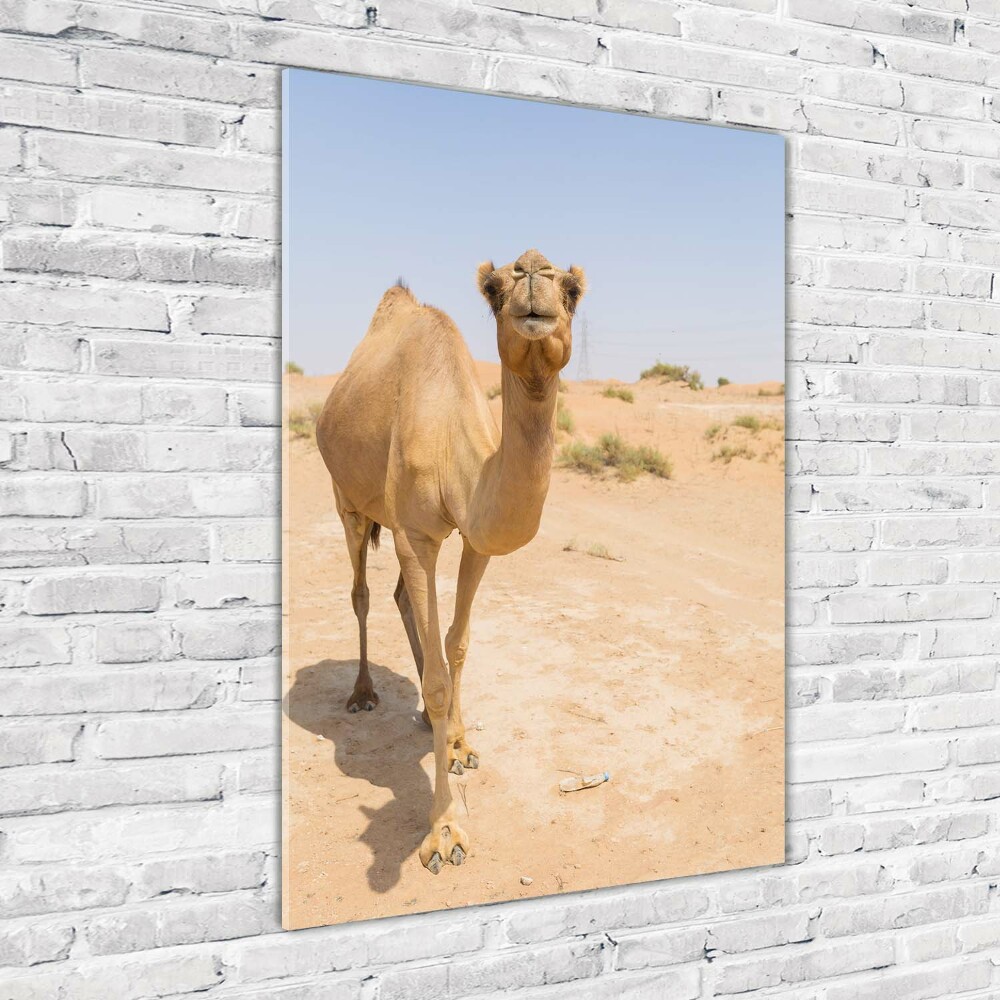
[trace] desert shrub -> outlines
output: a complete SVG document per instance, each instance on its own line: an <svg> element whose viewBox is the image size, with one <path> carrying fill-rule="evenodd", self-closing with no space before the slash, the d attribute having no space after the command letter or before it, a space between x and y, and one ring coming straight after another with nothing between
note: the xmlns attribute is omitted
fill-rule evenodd
<svg viewBox="0 0 1000 1000"><path fill-rule="evenodd" d="M705 440L713 441L724 429L722 424L718 423L714 423L708 427L704 433Z"/></svg>
<svg viewBox="0 0 1000 1000"><path fill-rule="evenodd" d="M686 366L667 364L658 360L655 364L640 373L640 379L658 378L663 382L679 381L686 383L692 390L699 390L703 388L703 384L700 373Z"/></svg>
<svg viewBox="0 0 1000 1000"><path fill-rule="evenodd" d="M601 472L605 465L602 453L599 448L575 441L563 446L560 452L560 464L590 474L595 475Z"/></svg>
<svg viewBox="0 0 1000 1000"><path fill-rule="evenodd" d="M568 385L560 376L558 384L558 392L562 393L566 393L568 390Z"/></svg>
<svg viewBox="0 0 1000 1000"><path fill-rule="evenodd" d="M292 361L287 361L285 367L286 374L304 374L302 367Z"/></svg>
<svg viewBox="0 0 1000 1000"><path fill-rule="evenodd" d="M602 391L602 396L608 398L615 398L627 403L634 403L634 395L631 390L623 387L613 386L608 386Z"/></svg>
<svg viewBox="0 0 1000 1000"><path fill-rule="evenodd" d="M668 458L654 448L645 445L636 447L628 444L618 434L604 434L594 446L577 442L564 446L560 454L560 463L595 476L607 467L615 469L619 478L630 482L643 472L662 478L671 478L672 466Z"/></svg>
<svg viewBox="0 0 1000 1000"><path fill-rule="evenodd" d="M557 403L556 424L558 429L567 433L572 434L575 429L575 421L570 411L564 406L563 402L560 398Z"/></svg>
<svg viewBox="0 0 1000 1000"><path fill-rule="evenodd" d="M718 387L722 387L731 384L730 380L727 378L722 376L718 376L717 383Z"/></svg>
<svg viewBox="0 0 1000 1000"><path fill-rule="evenodd" d="M770 390L762 388L758 390L758 396L766 397L771 396L785 396L785 385L783 382L777 390Z"/></svg>
<svg viewBox="0 0 1000 1000"><path fill-rule="evenodd" d="M783 425L777 420L773 418L769 418L761 419L755 415L747 414L739 416L732 421L732 426L744 428L755 435L764 430L782 430Z"/></svg>
<svg viewBox="0 0 1000 1000"><path fill-rule="evenodd" d="M290 433L294 438L310 438L314 435L317 420L323 408L323 403L312 403L304 410L299 409L289 412L288 425Z"/></svg>
<svg viewBox="0 0 1000 1000"><path fill-rule="evenodd" d="M743 458L749 460L755 458L755 453L746 445L733 446L729 445L724 445L712 455L712 461L721 461L725 464L730 464L734 458Z"/></svg>
<svg viewBox="0 0 1000 1000"><path fill-rule="evenodd" d="M485 393L488 400L491 400L501 395L502 390L501 385L498 383L486 389Z"/></svg>
<svg viewBox="0 0 1000 1000"><path fill-rule="evenodd" d="M749 414L737 416L732 422L732 426L741 427L750 431L755 434L761 430L762 425L760 420L757 416Z"/></svg>

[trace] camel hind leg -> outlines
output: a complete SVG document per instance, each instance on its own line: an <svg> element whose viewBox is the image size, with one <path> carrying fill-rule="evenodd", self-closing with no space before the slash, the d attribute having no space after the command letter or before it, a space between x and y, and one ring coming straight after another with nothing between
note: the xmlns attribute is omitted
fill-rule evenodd
<svg viewBox="0 0 1000 1000"><path fill-rule="evenodd" d="M404 578L401 571L395 590L394 596L409 643L421 684L423 679L424 660L416 623L414 619L414 610L407 591ZM423 721L427 726L431 727L431 719L425 706L422 712Z"/></svg>
<svg viewBox="0 0 1000 1000"><path fill-rule="evenodd" d="M353 691L347 703L347 710L352 713L374 710L379 700L372 683L367 656L367 619L369 607L369 591L366 580L366 568L368 544L376 527L375 522L360 513L347 509L338 490L334 487L338 513L344 526L345 536L353 570L352 603L359 627L359 670Z"/></svg>

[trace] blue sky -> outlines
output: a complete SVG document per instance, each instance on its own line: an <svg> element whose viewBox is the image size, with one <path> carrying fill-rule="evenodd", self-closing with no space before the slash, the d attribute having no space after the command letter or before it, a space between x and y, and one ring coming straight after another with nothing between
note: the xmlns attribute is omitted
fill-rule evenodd
<svg viewBox="0 0 1000 1000"><path fill-rule="evenodd" d="M457 322L476 359L496 360L495 325L475 285L476 266L487 258L501 266L534 246L560 267L583 265L591 285L574 325L575 349L565 375L578 378L583 326L586 320L590 377L632 380L655 359L693 366L711 383L721 374L735 381L784 380L784 142L779 136L302 70L288 70L284 79L284 249L286 355L312 375L339 371L363 335L383 291L402 275L419 299L443 309Z"/></svg>

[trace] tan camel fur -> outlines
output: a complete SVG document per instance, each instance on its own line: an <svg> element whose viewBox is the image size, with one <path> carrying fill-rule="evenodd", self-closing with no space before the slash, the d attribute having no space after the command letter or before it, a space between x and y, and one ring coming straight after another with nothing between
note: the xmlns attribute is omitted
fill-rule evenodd
<svg viewBox="0 0 1000 1000"><path fill-rule="evenodd" d="M395 596L421 679L425 718L433 728L435 784L429 831L418 852L422 864L437 875L445 861L459 866L469 852L469 840L455 818L448 773L479 767L478 753L467 743L460 702L461 677L468 647L472 602L490 557L509 553L528 543L536 534L550 481L559 375L571 356L571 318L586 285L582 269L557 270L537 250L531 250L501 269L485 262L478 269L478 284L496 319L503 403L502 436L478 382L473 360L457 327L443 311L418 303L408 289L398 284L384 293L366 334L328 398L317 424L317 443L332 478L336 507L344 526L354 573L352 600L360 631L360 671L347 707L351 712L374 709L378 702L368 667L366 621L370 599L365 575L367 546L376 546L381 525L391 529L401 571ZM435 579L440 544L457 528L464 538L453 621L442 643Z"/></svg>

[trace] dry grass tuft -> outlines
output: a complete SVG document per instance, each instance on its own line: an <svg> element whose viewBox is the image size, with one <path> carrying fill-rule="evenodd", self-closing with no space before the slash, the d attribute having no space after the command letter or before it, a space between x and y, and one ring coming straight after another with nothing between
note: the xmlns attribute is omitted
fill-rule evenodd
<svg viewBox="0 0 1000 1000"><path fill-rule="evenodd" d="M573 442L563 447L559 455L561 465L596 476L608 468L615 468L619 479L630 482L644 472L667 480L672 474L672 466L668 458L652 447L628 445L618 434L604 434L595 445L588 445L581 442Z"/></svg>
<svg viewBox="0 0 1000 1000"><path fill-rule="evenodd" d="M578 545L576 539L572 539L563 546L563 551L572 552L579 552L595 558L618 562L625 562L624 557L613 555L607 547L600 543L592 543L582 548Z"/></svg>
<svg viewBox="0 0 1000 1000"><path fill-rule="evenodd" d="M562 399L558 399L557 403L556 422L557 429L565 432L569 434L573 433L575 429L575 421L570 411L565 406Z"/></svg>
<svg viewBox="0 0 1000 1000"><path fill-rule="evenodd" d="M619 399L627 403L634 403L634 395L631 390L623 387L613 386L608 386L603 391L601 395L607 398L612 398Z"/></svg>
<svg viewBox="0 0 1000 1000"><path fill-rule="evenodd" d="M312 403L304 410L294 410L289 413L288 426L292 438L314 438L316 424L323 407L322 403Z"/></svg>
<svg viewBox="0 0 1000 1000"><path fill-rule="evenodd" d="M755 453L746 445L733 446L729 445L723 445L719 450L712 454L712 461L721 461L725 464L730 464L736 458L751 460L755 457Z"/></svg>
<svg viewBox="0 0 1000 1000"><path fill-rule="evenodd" d="M687 366L666 364L658 360L653 366L641 372L640 379L658 378L663 382L677 381L686 383L693 390L700 390L704 388L700 373Z"/></svg>

